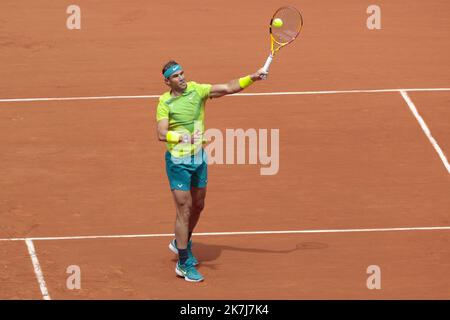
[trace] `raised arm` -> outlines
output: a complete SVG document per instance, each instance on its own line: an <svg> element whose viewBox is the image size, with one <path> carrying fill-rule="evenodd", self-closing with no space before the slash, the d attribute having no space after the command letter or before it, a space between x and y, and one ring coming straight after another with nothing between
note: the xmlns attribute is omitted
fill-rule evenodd
<svg viewBox="0 0 450 320"><path fill-rule="evenodd" d="M261 80L261 76L267 73L263 69L259 69L258 71L248 76L239 79L235 79L225 84L218 84L212 85L209 96L211 98L216 98L231 94L237 93L241 91L253 83L253 82Z"/></svg>

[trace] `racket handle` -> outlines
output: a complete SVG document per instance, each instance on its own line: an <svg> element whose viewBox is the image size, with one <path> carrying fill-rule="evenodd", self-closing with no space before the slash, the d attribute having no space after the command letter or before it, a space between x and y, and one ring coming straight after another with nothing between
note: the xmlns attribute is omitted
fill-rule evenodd
<svg viewBox="0 0 450 320"><path fill-rule="evenodd" d="M268 73L270 65L271 64L273 59L273 55L271 54L270 54L265 63L262 69L266 72L264 73ZM267 77L267 75L261 75L261 79L266 79Z"/></svg>

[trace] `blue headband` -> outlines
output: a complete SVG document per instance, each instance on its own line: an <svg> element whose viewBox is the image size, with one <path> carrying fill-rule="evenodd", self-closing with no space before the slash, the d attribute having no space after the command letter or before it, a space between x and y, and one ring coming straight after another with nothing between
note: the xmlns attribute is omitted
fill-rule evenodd
<svg viewBox="0 0 450 320"><path fill-rule="evenodd" d="M182 68L179 64L175 64L177 65L174 65L170 67L164 72L163 76L167 79L174 73L183 69Z"/></svg>

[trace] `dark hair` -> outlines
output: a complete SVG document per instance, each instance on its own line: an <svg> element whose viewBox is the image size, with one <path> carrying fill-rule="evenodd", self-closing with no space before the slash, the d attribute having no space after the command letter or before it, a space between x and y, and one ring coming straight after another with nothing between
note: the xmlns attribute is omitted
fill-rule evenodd
<svg viewBox="0 0 450 320"><path fill-rule="evenodd" d="M169 69L171 67L178 64L176 61L172 60L171 60L165 64L162 70L162 74L164 75L165 71Z"/></svg>

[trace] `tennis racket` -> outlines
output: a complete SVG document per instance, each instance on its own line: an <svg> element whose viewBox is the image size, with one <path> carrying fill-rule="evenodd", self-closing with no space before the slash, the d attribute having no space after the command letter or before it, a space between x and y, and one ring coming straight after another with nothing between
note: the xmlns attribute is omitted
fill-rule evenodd
<svg viewBox="0 0 450 320"><path fill-rule="evenodd" d="M271 63L274 57L279 50L294 41L298 36L303 26L303 18L300 12L296 8L289 6L278 8L270 21L269 30L270 32L271 52L264 65L263 68L266 74L261 76L264 80L266 78ZM277 25L274 21L279 22L281 19L282 26Z"/></svg>

